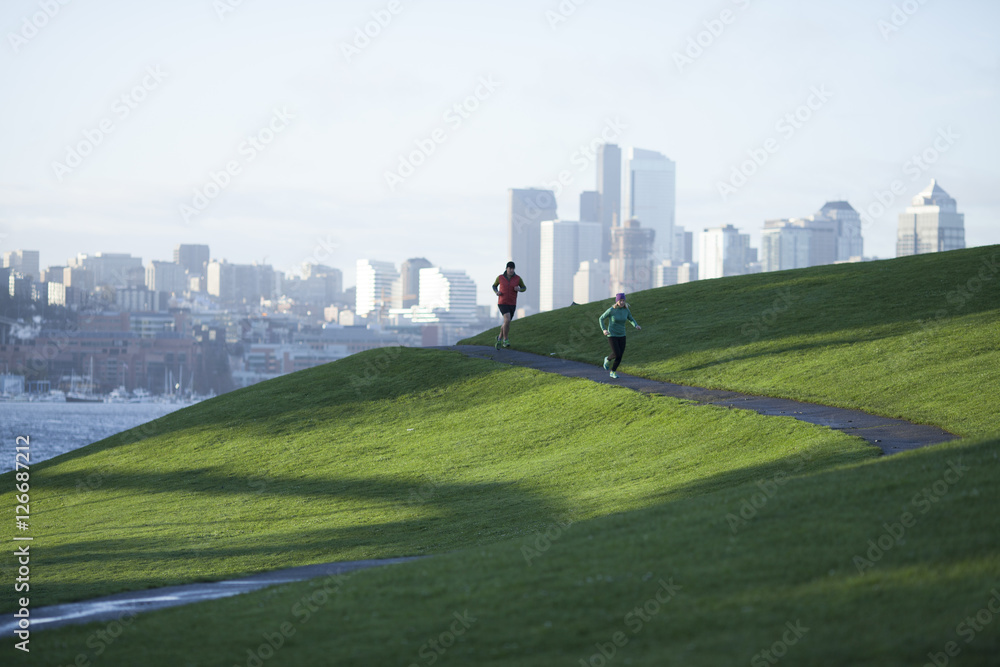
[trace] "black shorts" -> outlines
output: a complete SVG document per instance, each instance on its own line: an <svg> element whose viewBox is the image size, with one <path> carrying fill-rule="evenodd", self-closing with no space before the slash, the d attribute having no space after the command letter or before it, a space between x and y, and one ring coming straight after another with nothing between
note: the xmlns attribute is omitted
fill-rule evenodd
<svg viewBox="0 0 1000 667"><path fill-rule="evenodd" d="M516 309L516 305L506 304L498 304L498 308L502 316L508 314L513 318Z"/></svg>

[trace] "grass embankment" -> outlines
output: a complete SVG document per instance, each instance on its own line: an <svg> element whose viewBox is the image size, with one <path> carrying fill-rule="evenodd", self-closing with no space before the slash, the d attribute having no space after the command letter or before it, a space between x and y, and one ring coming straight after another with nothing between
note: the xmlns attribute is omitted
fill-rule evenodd
<svg viewBox="0 0 1000 667"><path fill-rule="evenodd" d="M933 424L964 436L1000 435L1000 414L996 394L1000 379L1000 245L883 261L830 266L696 282L628 295L632 310L644 330L629 329L623 372L696 386L722 388L859 409L886 416ZM609 351L596 320L611 303L610 299L596 303L565 308L512 323L511 339L518 349L598 364ZM496 329L462 342L492 346Z"/></svg>
<svg viewBox="0 0 1000 667"><path fill-rule="evenodd" d="M626 370L681 364L687 373L733 379L754 368L780 379L800 366L814 368L760 393L824 392L834 404L885 400L884 413L914 411L958 432L995 434L885 458L855 438L791 420L676 401L427 350L375 351L230 394L157 420L134 436L126 434L32 467L32 605L329 560L422 554L436 557L332 580L314 580L229 599L143 615L125 627L108 622L33 634L32 663L173 665L432 664L604 664L602 652L616 654L607 664L769 664L904 665L959 649L962 664L990 664L1000 649L1000 617L988 608L1000 580L1000 441L995 436L996 333L981 330L996 318L995 282L984 283L962 312L940 318L928 335L916 338L929 273L938 290L971 267L975 258L947 253L935 257L714 281L635 295L636 313L646 329L631 341ZM599 306L582 306L515 323L515 344L588 360L603 357L603 338L590 342ZM914 395L892 393L892 382L856 364L844 372L836 348L856 355L873 345L900 353L887 356ZM669 329L685 321L697 329L679 353ZM872 271L883 277L882 289L899 291L873 307ZM755 316L768 325L756 342L739 329ZM783 293L791 305L772 319L765 310ZM858 315L835 294L853 289ZM12 506L10 475L4 475L4 502ZM953 377L954 369L971 368L970 378ZM904 304L887 316L888 301ZM934 405L947 394L954 406Z"/></svg>
<svg viewBox="0 0 1000 667"><path fill-rule="evenodd" d="M611 387L468 359L458 353L398 349L373 351L236 392L166 416L143 427L34 466L31 471L31 532L34 539L32 605L39 606L115 592L206 580L318 562L439 553L517 536L571 513L579 519L647 507L669 497L689 495L745 482L798 454L809 453L811 470L875 455L877 451L847 436L789 420L694 406ZM13 590L4 588L4 608L10 609Z"/></svg>

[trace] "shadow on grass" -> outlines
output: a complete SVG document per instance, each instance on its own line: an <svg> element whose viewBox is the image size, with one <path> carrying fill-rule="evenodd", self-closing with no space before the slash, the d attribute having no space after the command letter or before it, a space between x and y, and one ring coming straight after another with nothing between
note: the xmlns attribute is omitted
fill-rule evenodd
<svg viewBox="0 0 1000 667"><path fill-rule="evenodd" d="M106 502L108 492L135 495L140 516L131 518L132 528L117 531L114 516L88 530L82 526L71 531L75 539L58 544L46 544L31 561L40 572L50 571L49 581L41 577L32 604L43 605L73 601L117 592L200 581L216 581L274 569L352 559L419 555L503 540L514 536L521 527L539 525L565 510L509 482L464 484L376 479L349 479L322 477L308 479L270 478L256 496L245 479L210 470L168 474L107 474L102 483L102 501L83 499L81 504ZM47 493L73 490L76 482L71 475L51 474L43 482ZM338 501L353 506L346 518L355 525L337 525ZM11 589L0 595L3 611L14 608ZM147 561L150 575L137 584L135 572ZM247 496L248 508L227 500ZM181 495L157 505L157 495ZM73 576L88 577L99 576L72 582ZM213 519L214 507L223 518ZM47 521L43 512L35 522ZM306 502L289 502L292 497Z"/></svg>

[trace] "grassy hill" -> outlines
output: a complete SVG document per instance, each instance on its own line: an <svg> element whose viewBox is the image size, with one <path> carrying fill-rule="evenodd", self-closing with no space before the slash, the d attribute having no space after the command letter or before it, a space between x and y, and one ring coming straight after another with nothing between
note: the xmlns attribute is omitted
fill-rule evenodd
<svg viewBox="0 0 1000 667"><path fill-rule="evenodd" d="M998 379L996 280L986 281L957 314L940 318L919 346L909 345L928 297L927 273L940 291L996 249L713 281L637 294L632 300L644 331L632 333L624 371L742 389L736 382L771 384L767 392L920 417L974 438L888 458L856 438L792 420L683 402L428 350L380 349L219 397L32 468L32 605L333 560L429 554L436 557L328 581L303 582L232 599L142 615L110 642L95 639L108 623L35 634L34 664L70 664L80 656L102 664L581 664L614 656L607 664L771 664L760 651L788 652L788 664L918 664L954 641L964 664L986 664L1000 649L1000 618L969 635L958 626L987 606L1000 579L999 430L991 401ZM516 322L512 339L519 348L595 361L605 354L596 322L601 306L578 306ZM893 349L893 370L910 394L854 359L847 372L838 366L850 352ZM756 338L738 328L758 314L769 327ZM766 313L780 291L793 304L773 318ZM3 501L13 505L10 474L3 476ZM0 601L11 610L13 593L7 586ZM685 320L698 335L676 335ZM796 302L816 305L795 315Z"/></svg>
<svg viewBox="0 0 1000 667"><path fill-rule="evenodd" d="M937 425L965 437L1000 433L1000 409L994 395L1000 375L1000 245L874 262L831 266L703 281L634 293L627 298L642 331L629 328L627 353L621 371L689 385L736 390L860 409L881 415ZM598 364L609 351L597 322L601 313L612 304L610 300L543 313L512 324L511 339L518 349ZM492 346L496 329L462 342Z"/></svg>

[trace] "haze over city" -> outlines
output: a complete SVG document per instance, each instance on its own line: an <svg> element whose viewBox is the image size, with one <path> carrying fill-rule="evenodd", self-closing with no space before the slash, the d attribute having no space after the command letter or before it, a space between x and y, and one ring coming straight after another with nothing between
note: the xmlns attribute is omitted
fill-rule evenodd
<svg viewBox="0 0 1000 667"><path fill-rule="evenodd" d="M987 1L797 3L744 0L686 3L572 1L489 4L400 0L348 3L186 0L158 6L114 0L87 3L16 0L0 7L0 81L10 101L0 109L0 247L38 249L43 266L61 264L78 253L128 252L149 260L168 259L177 243L203 243L229 262L265 262L292 272L307 260L340 268L351 286L357 258L395 261L422 255L438 266L468 271L482 305L493 299L489 286L507 259L507 190L528 187L556 189L560 218L577 219L579 192L594 189L593 147L604 141L661 152L677 163L677 224L696 234L708 226L735 224L757 244L764 220L811 215L829 200L847 200L864 216L864 256L895 257L896 217L933 177L959 202L968 247L1000 242L996 119L999 115L1000 47L994 34L1000 6Z"/></svg>

